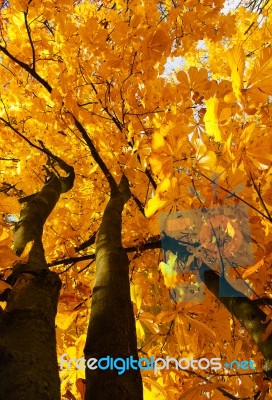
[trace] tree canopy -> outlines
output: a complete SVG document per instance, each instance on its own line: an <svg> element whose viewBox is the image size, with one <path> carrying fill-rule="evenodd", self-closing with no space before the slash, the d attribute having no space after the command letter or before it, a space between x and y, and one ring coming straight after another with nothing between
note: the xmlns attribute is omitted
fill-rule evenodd
<svg viewBox="0 0 272 400"><path fill-rule="evenodd" d="M63 283L56 320L58 356L66 352L71 357L82 357L87 331L95 272L95 240L110 193L110 183L117 185L124 173L130 183L131 199L126 203L123 218L123 244L130 261L130 288L136 322L139 357L222 358L222 363L234 360L253 360L257 370L180 370L142 371L145 399L252 399L265 399L271 388L265 372L272 370L272 350L264 349L264 341L271 345L272 219L272 169L271 111L272 93L271 1L242 1L235 7L224 5L224 0L166 0L162 1L116 0L45 0L12 0L1 2L0 29L0 147L1 193L0 251L1 291L8 287L4 281L16 261L27 259L31 246L31 241L19 256L12 253L13 230L22 206L18 201L40 190L50 169L60 174L58 163L48 158L48 150L74 168L75 180L73 189L63 194L44 226L43 241L46 259L52 270L57 272ZM233 282L238 279L245 281L247 307L257 307L264 325L253 331L229 300L222 299L214 285L201 283L201 267L206 266L224 275L224 260L230 253L233 258L228 278ZM83 399L84 371L71 367L60 372L63 399ZM160 216L177 218L184 210L182 224L162 231ZM223 232L228 248L222 258L217 228ZM174 229L179 232L175 243L171 245L171 233ZM196 289L205 293L200 300L194 297ZM214 225L205 225L205 211ZM172 295L182 286L178 299Z"/></svg>

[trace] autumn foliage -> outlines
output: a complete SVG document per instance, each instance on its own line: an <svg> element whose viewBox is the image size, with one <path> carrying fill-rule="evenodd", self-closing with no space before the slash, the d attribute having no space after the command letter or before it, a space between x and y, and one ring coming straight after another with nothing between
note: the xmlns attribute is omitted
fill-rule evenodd
<svg viewBox="0 0 272 400"><path fill-rule="evenodd" d="M22 207L19 200L40 190L49 170L60 172L58 166L49 160L45 147L75 169L75 181L73 189L63 194L44 225L43 241L46 259L52 271L56 271L63 282L56 321L58 356L66 352L71 357L83 357L95 274L95 239L110 193L107 172L119 183L123 172L129 181L132 197L125 206L122 231L123 243L130 261L130 285L136 323L139 357L209 358L218 357L224 362L253 359L257 371L225 370L181 370L143 371L144 399L267 399L272 398L271 383L265 373L272 370L272 352L266 357L251 334L228 309L228 304L201 282L205 295L202 301L174 301L171 290L180 284L195 285L195 272L207 264L221 275L224 271L222 260L211 264L209 251L219 257L215 233L206 228L199 237L203 220L199 219L199 231L185 221L182 227L185 256L180 262L179 253L168 248L167 258L162 250L159 220L160 214L217 208L247 206L247 212L218 221L213 214L214 223L224 227L228 240L250 243L253 259L248 264L248 246L229 272L231 279L242 278L250 289L249 299L265 314L262 342L270 338L272 331L271 287L272 281L272 160L271 115L272 89L271 2L242 2L236 7L224 7L224 0L107 1L37 0L9 0L1 3L0 36L0 150L1 189L0 198L1 221L0 226L0 292L10 287L6 280L18 258L12 251L13 228ZM83 399L85 372L74 368L60 370L62 399ZM251 229L245 233L242 229L245 218ZM21 261L28 257L30 246L20 257ZM205 247L204 238L208 236L213 244ZM97 152L105 165L104 171L96 156ZM229 247L235 260L235 248ZM176 267L178 260L185 270Z"/></svg>

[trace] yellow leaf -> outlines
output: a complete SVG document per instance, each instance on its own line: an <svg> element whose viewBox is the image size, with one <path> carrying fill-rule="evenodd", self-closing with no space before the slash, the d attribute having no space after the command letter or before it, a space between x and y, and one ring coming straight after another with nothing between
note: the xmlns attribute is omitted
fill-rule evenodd
<svg viewBox="0 0 272 400"><path fill-rule="evenodd" d="M169 41L167 35L167 33L161 28L159 28L155 29L155 27L147 37L146 41L147 49L148 52L150 57L154 60L160 60L164 52L167 48L169 45Z"/></svg>
<svg viewBox="0 0 272 400"><path fill-rule="evenodd" d="M152 139L152 148L154 151L158 151L159 149L165 145L165 141L163 137L160 133L156 132L155 132Z"/></svg>
<svg viewBox="0 0 272 400"><path fill-rule="evenodd" d="M144 376L143 379L143 383L145 383L151 386L151 391L149 392L153 394L152 395L148 397L146 398L150 400L161 399L165 399L169 398L169 397L166 390L158 383L152 379ZM153 390L156 389L155 391Z"/></svg>
<svg viewBox="0 0 272 400"><path fill-rule="evenodd" d="M1 269L5 269L6 268L11 267L14 262L19 260L19 258L14 254L9 246L5 245L1 245L0 248L0 261Z"/></svg>
<svg viewBox="0 0 272 400"><path fill-rule="evenodd" d="M131 294L131 299L136 305L138 309L138 311L141 307L142 300L141 291L141 285L133 284L130 286Z"/></svg>
<svg viewBox="0 0 272 400"><path fill-rule="evenodd" d="M256 126L256 124L254 123L250 123L250 124L246 126L242 133L241 137L241 141L244 143L248 143Z"/></svg>
<svg viewBox="0 0 272 400"><path fill-rule="evenodd" d="M21 208L17 198L9 196L7 196L3 193L0 193L0 211L6 214L16 214L20 212Z"/></svg>
<svg viewBox="0 0 272 400"><path fill-rule="evenodd" d="M158 156L157 155L154 157L150 157L149 160L152 171L155 175L159 175L160 172L162 168L162 162Z"/></svg>
<svg viewBox="0 0 272 400"><path fill-rule="evenodd" d="M171 184L171 183L170 179L166 178L157 187L155 196L151 199L149 200L147 205L145 208L145 214L147 218L148 218L161 208L167 203L167 199L162 199L161 196L164 192L168 192L170 188Z"/></svg>
<svg viewBox="0 0 272 400"><path fill-rule="evenodd" d="M247 83L247 88L249 88L254 85L261 85L261 84L263 80L267 81L267 79L272 79L272 48L270 47L265 47L261 52L259 56L256 60L252 71Z"/></svg>
<svg viewBox="0 0 272 400"><path fill-rule="evenodd" d="M216 162L216 155L213 151L209 151L197 161L199 162L197 163L203 164L203 167L207 169L210 169L215 166Z"/></svg>
<svg viewBox="0 0 272 400"><path fill-rule="evenodd" d="M77 350L77 354L78 353L80 357L84 354L84 349L86 341L87 335L85 334L83 334L76 340L75 345Z"/></svg>
<svg viewBox="0 0 272 400"><path fill-rule="evenodd" d="M221 112L219 116L219 122L225 121L226 120L231 117L232 113L232 112L231 108L224 108Z"/></svg>
<svg viewBox="0 0 272 400"><path fill-rule="evenodd" d="M141 323L139 320L136 320L136 327L137 339L141 341L143 341L145 337L145 332Z"/></svg>
<svg viewBox="0 0 272 400"><path fill-rule="evenodd" d="M53 88L51 95L51 100L57 105L61 105L63 100L62 96L59 90L55 88Z"/></svg>
<svg viewBox="0 0 272 400"><path fill-rule="evenodd" d="M217 98L212 97L207 100L206 101L206 112L204 116L204 120L206 132L209 136L214 137L215 140L220 142L221 141L222 141L220 128L219 128L217 112L218 112L218 104L219 102Z"/></svg>
<svg viewBox="0 0 272 400"><path fill-rule="evenodd" d="M246 269L246 271L242 274L242 278L244 279L252 274L256 271L262 266L263 266L264 262L262 258L261 260L257 262L257 263L250 267Z"/></svg>
<svg viewBox="0 0 272 400"><path fill-rule="evenodd" d="M167 261L168 261L167 263L172 270L173 270L173 268L176 262L177 256L178 255L176 255L172 253L171 253Z"/></svg>
<svg viewBox="0 0 272 400"><path fill-rule="evenodd" d="M228 104L232 103L236 101L236 96L231 92L227 93L224 97L224 102Z"/></svg>
<svg viewBox="0 0 272 400"><path fill-rule="evenodd" d="M234 157L231 150L232 136L233 135L231 132L230 134L225 142L224 146L224 150L226 150L231 160Z"/></svg>
<svg viewBox="0 0 272 400"><path fill-rule="evenodd" d="M198 138L193 138L192 143L196 150L196 158L199 159L207 152L207 148L205 144L203 143L202 139L197 137Z"/></svg>
<svg viewBox="0 0 272 400"><path fill-rule="evenodd" d="M67 313L61 314L63 313L58 313L56 317L56 324L59 329L66 331L73 322L78 314L78 311L74 311L72 312Z"/></svg>
<svg viewBox="0 0 272 400"><path fill-rule="evenodd" d="M151 333L155 334L159 332L159 329L157 324L154 324L154 321L152 317L152 319L146 318L142 315L146 314L144 313L140 315L140 319L141 323L145 325L149 330Z"/></svg>
<svg viewBox="0 0 272 400"><path fill-rule="evenodd" d="M241 99L241 90L243 86L243 79L245 63L245 54L243 49L241 45L236 45L228 52L227 57L228 63L231 69L231 76L233 91L236 97L240 102Z"/></svg>
<svg viewBox="0 0 272 400"><path fill-rule="evenodd" d="M166 204L167 200L161 200L158 196L154 196L153 198L149 200L147 205L145 208L145 216L148 218L152 216L152 215Z"/></svg>
<svg viewBox="0 0 272 400"><path fill-rule="evenodd" d="M216 336L214 330L208 327L208 324L202 322L194 318L191 318L187 313L185 317L184 315L184 318L188 319L188 320L192 326L193 327L197 330L195 331L201 331L207 335L212 337Z"/></svg>
<svg viewBox="0 0 272 400"><path fill-rule="evenodd" d="M175 263L177 258L177 255L171 254L169 258L169 259L168 263L161 262L159 265L159 269L160 269L164 277L164 281L166 286L169 288L173 287L176 285L177 281L177 273L174 268Z"/></svg>
<svg viewBox="0 0 272 400"><path fill-rule="evenodd" d="M229 222L227 222L227 228L226 228L228 236L230 236L232 238L234 237L235 231L231 223Z"/></svg>
<svg viewBox="0 0 272 400"><path fill-rule="evenodd" d="M170 189L171 185L171 182L169 178L167 178L163 180L158 186L156 192L156 194L160 194L166 192Z"/></svg>

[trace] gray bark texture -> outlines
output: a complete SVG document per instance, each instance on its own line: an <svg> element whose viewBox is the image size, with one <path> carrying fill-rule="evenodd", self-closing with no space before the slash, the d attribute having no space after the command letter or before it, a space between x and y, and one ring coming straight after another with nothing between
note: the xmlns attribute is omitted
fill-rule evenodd
<svg viewBox="0 0 272 400"><path fill-rule="evenodd" d="M97 236L96 247L96 276L93 293L90 319L85 349L85 359L95 358L99 359L109 356L113 359L132 357L138 360L136 333L134 315L130 295L129 268L129 261L126 253L121 244L122 213L125 202L131 197L127 179L123 176L119 185L119 191L112 194L104 212L102 222ZM99 370L99 368L92 370L86 368L86 400L143 400L142 382L139 369L135 370L130 369L119 375L116 369Z"/></svg>
<svg viewBox="0 0 272 400"><path fill-rule="evenodd" d="M67 177L61 178L54 175L50 179L39 192L29 197L21 212L19 221L15 226L14 249L17 255L21 255L28 242L33 241L33 245L27 263L18 263L13 267L13 271L7 280L13 287L6 296L7 305L0 315L0 400L60 400L60 384L56 350L55 319L61 282L57 274L49 271L45 258L42 242L43 225L56 204L61 194L72 188L75 176L73 168L68 166L60 160L59 166L68 173Z"/></svg>

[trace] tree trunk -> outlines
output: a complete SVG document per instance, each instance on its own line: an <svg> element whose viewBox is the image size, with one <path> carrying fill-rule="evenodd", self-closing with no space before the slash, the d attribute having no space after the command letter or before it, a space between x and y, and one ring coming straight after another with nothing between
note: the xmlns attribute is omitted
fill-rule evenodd
<svg viewBox="0 0 272 400"><path fill-rule="evenodd" d="M59 166L67 172L68 176L64 178L60 178L54 175L41 191L23 200L27 203L21 212L19 221L15 226L14 247L17 255L21 255L28 243L33 243L27 263L21 263L14 265L12 274L6 279L13 287L6 299L7 303L5 310L0 315L0 400L60 400L60 384L56 351L55 320L57 309L58 297L61 286L61 281L56 273L50 272L45 259L42 241L43 226L48 216L55 206L61 194L67 191L73 186L74 176L73 168L68 166L61 160L57 159Z"/></svg>
<svg viewBox="0 0 272 400"><path fill-rule="evenodd" d="M59 291L62 283L55 273L50 272L45 276L36 276L23 272L16 281L9 297L7 306L0 321L0 400L60 400L60 386L56 353L55 320Z"/></svg>
<svg viewBox="0 0 272 400"><path fill-rule="evenodd" d="M130 357L138 361L137 344L134 315L130 295L129 270L129 261L126 253L121 244L121 217L124 205L130 196L130 192L127 180L124 176L119 184L119 193L113 193L105 210L97 238L96 249L96 277L93 292L90 320L85 349L85 359L94 358L98 360L106 357L126 359ZM140 370L129 368L125 371L114 369L90 369L86 367L86 400L141 400L143 396L142 384ZM123 361L119 360L118 365L122 367ZM107 365L107 360L103 360L103 366Z"/></svg>

